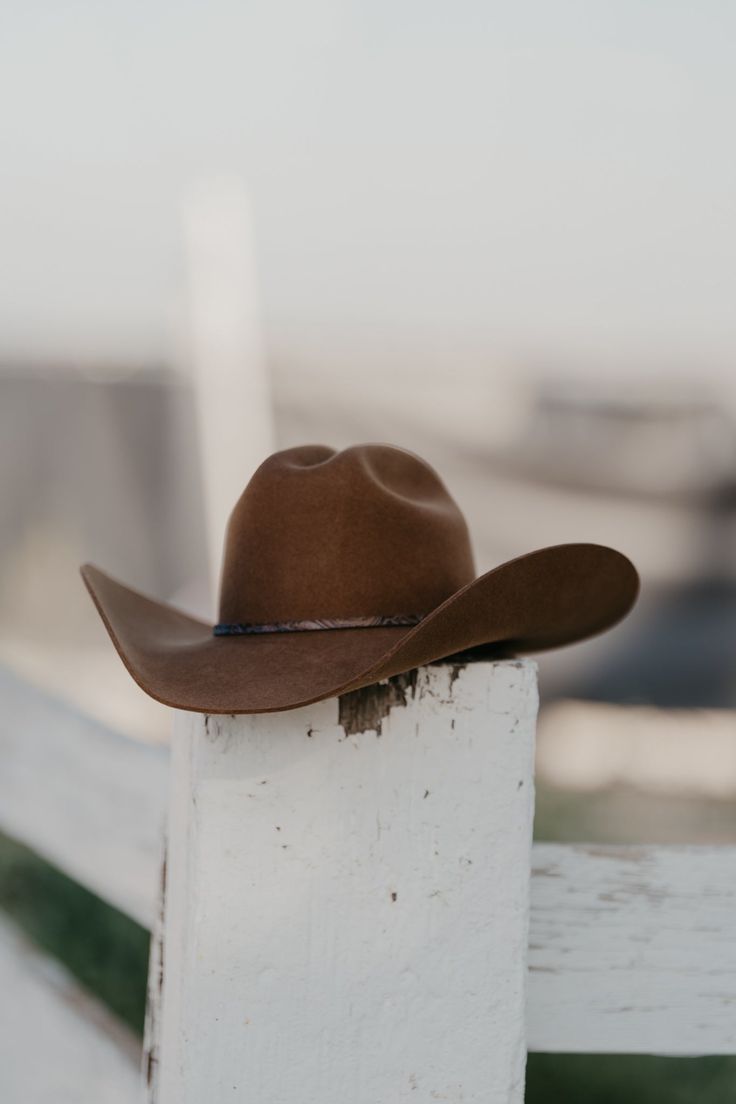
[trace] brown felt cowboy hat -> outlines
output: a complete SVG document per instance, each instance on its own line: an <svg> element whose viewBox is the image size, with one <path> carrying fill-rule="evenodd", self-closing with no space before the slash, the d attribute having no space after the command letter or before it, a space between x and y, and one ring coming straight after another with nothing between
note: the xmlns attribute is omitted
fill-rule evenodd
<svg viewBox="0 0 736 1104"><path fill-rule="evenodd" d="M435 471L415 454L387 445L360 445L340 452L315 444L273 454L255 473L231 515L226 537L219 620L214 627L131 589L89 564L82 569L84 580L124 665L146 694L173 707L207 713L257 713L290 709L364 686L450 655L486 645L504 655L539 651L578 641L609 628L630 610L638 592L638 575L627 557L596 544L566 544L530 552L476 578L467 527L462 514Z"/></svg>

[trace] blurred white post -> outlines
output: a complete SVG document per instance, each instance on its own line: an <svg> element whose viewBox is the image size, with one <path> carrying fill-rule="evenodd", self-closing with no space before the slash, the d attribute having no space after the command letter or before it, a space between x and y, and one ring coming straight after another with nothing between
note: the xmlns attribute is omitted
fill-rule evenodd
<svg viewBox="0 0 736 1104"><path fill-rule="evenodd" d="M178 713L173 744L173 779L161 978L152 978L157 1067L152 1098L158 1104L223 1104L241 1100L269 1104L392 1104L401 1100L522 1104L526 1052L525 1007L533 798L533 750L537 701L535 664L527 662L432 665L386 683L295 711L261 716L212 716Z"/></svg>
<svg viewBox="0 0 736 1104"><path fill-rule="evenodd" d="M189 309L192 371L199 427L213 601L216 605L224 533L227 518L254 470L274 449L272 403L262 335L252 216L247 191L238 179L203 182L184 204L184 225L190 293Z"/></svg>

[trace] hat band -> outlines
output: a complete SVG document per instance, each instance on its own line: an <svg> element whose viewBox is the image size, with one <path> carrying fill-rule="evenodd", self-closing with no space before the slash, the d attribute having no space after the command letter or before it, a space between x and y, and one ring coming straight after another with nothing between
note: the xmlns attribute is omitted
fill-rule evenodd
<svg viewBox="0 0 736 1104"><path fill-rule="evenodd" d="M213 627L213 636L257 635L261 634L357 628L411 626L418 624L425 615L421 614L411 614L348 618L327 618L278 622L262 624L248 623L218 623Z"/></svg>

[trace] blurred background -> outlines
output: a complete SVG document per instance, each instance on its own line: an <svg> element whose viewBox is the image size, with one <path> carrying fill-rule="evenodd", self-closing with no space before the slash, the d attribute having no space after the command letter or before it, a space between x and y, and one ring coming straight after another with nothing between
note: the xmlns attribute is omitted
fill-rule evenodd
<svg viewBox="0 0 736 1104"><path fill-rule="evenodd" d="M736 152L730 134L735 88L736 8L721 2L437 2L330 0L233 3L109 2L6 5L0 47L0 660L7 689L4 724L16 727L22 686L149 745L166 744L170 717L129 681L81 587L77 564L90 559L142 590L209 618L224 518L255 466L271 449L306 442L386 441L416 450L438 469L468 518L480 571L537 546L579 540L613 544L635 560L643 580L641 601L627 622L600 639L541 658L536 835L546 840L715 843L736 841L736 319L734 299ZM39 847L26 850L0 800L0 902L9 918L0 964L7 986L20 938L54 953L101 1015L123 1017L128 1050L138 1047L148 937L91 896L82 899ZM528 1100L736 1100L736 1067L727 1061L531 1056ZM25 1082L9 1063L12 1091Z"/></svg>

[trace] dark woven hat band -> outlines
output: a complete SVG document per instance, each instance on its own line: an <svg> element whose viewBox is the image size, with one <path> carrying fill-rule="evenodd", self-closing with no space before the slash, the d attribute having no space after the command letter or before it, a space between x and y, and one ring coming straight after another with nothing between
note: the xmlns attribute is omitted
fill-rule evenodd
<svg viewBox="0 0 736 1104"><path fill-rule="evenodd" d="M425 615L421 614L410 614L347 618L328 618L288 621L260 624L238 622L234 623L218 623L213 627L213 636L227 636L248 635L360 628L385 627L403 627L417 625Z"/></svg>

